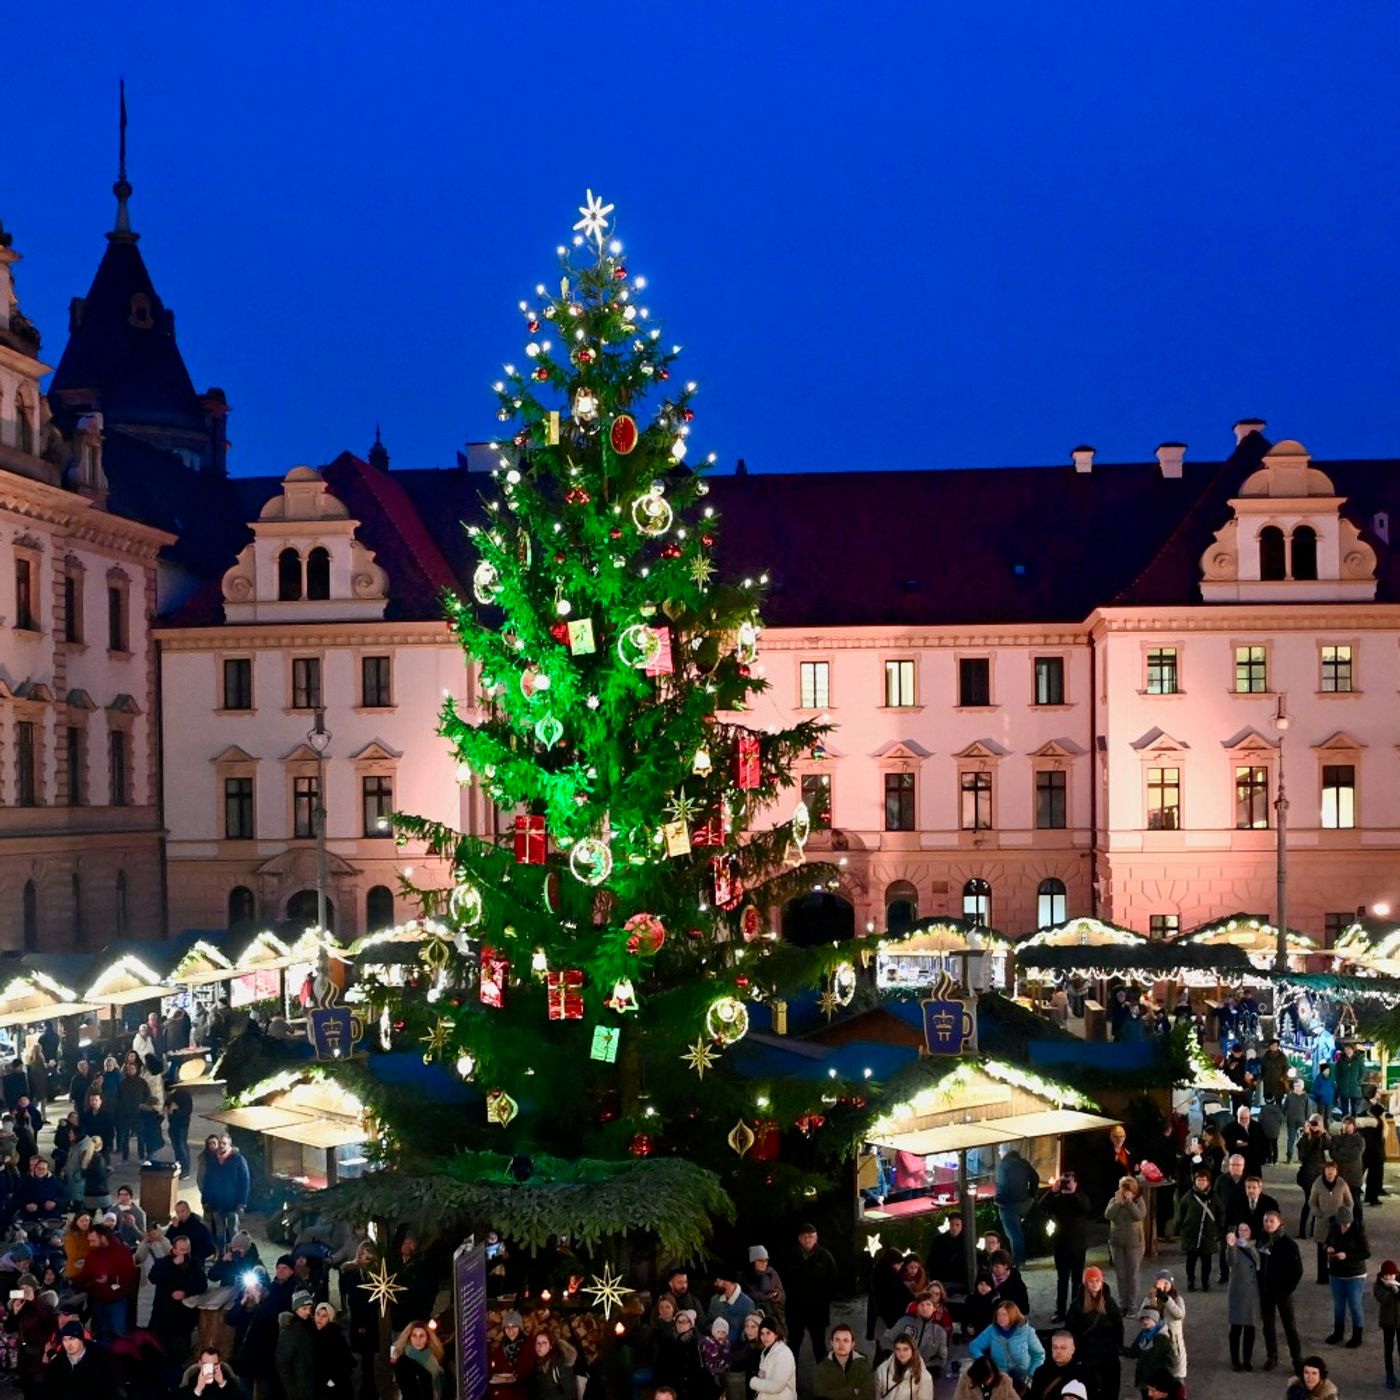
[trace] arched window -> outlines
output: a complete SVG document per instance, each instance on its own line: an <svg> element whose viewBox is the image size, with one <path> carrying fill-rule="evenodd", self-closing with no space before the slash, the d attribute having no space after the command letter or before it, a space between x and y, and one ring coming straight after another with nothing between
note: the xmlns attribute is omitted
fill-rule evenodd
<svg viewBox="0 0 1400 1400"><path fill-rule="evenodd" d="M1294 529L1291 539L1291 575L1296 580L1317 580L1317 535L1311 526L1299 525Z"/></svg>
<svg viewBox="0 0 1400 1400"><path fill-rule="evenodd" d="M891 935L903 934L918 917L918 893L916 887L907 881L898 881L891 884L885 892L885 907L886 927Z"/></svg>
<svg viewBox="0 0 1400 1400"><path fill-rule="evenodd" d="M372 933L392 926L394 922L394 903L393 894L388 886L378 885L369 890L366 897L366 918L365 933Z"/></svg>
<svg viewBox="0 0 1400 1400"><path fill-rule="evenodd" d="M293 894L287 902L285 918L287 922L303 930L315 927L317 923L318 906L317 891L313 889L304 889ZM335 922L333 901L326 899L326 931L333 931Z"/></svg>
<svg viewBox="0 0 1400 1400"><path fill-rule="evenodd" d="M31 410L22 391L17 390L15 401L16 433L16 447L20 452L33 455L35 448L34 422L31 416Z"/></svg>
<svg viewBox="0 0 1400 1400"><path fill-rule="evenodd" d="M973 878L966 882L963 889L963 917L980 927L990 927L991 917L991 885L983 878Z"/></svg>
<svg viewBox="0 0 1400 1400"><path fill-rule="evenodd" d="M855 911L853 906L841 896L818 890L789 900L784 906L782 916L782 936L784 941L803 947L848 940L855 936Z"/></svg>
<svg viewBox="0 0 1400 1400"><path fill-rule="evenodd" d="M330 598L330 556L326 548L318 546L312 549L307 558L307 598L314 600L325 600Z"/></svg>
<svg viewBox="0 0 1400 1400"><path fill-rule="evenodd" d="M35 881L31 879L24 884L22 900L23 906L23 946L25 952L35 952L38 948L38 936L39 928L37 887Z"/></svg>
<svg viewBox="0 0 1400 1400"><path fill-rule="evenodd" d="M118 871L116 878L115 901L115 929L119 937L126 935L128 927L127 884L127 878L124 871Z"/></svg>
<svg viewBox="0 0 1400 1400"><path fill-rule="evenodd" d="M81 944L84 940L81 877L75 872L71 877L72 917L73 934L75 943Z"/></svg>
<svg viewBox="0 0 1400 1400"><path fill-rule="evenodd" d="M227 905L228 923L230 929L252 922L255 916L255 910L253 893L247 886L235 886L229 893Z"/></svg>
<svg viewBox="0 0 1400 1400"><path fill-rule="evenodd" d="M1286 577L1285 542L1283 532L1279 527L1270 525L1263 528L1259 535L1260 578L1267 581L1282 580Z"/></svg>
<svg viewBox="0 0 1400 1400"><path fill-rule="evenodd" d="M302 569L300 556L295 549L287 548L278 555L278 600L283 601L298 601L302 595Z"/></svg>
<svg viewBox="0 0 1400 1400"><path fill-rule="evenodd" d="M1067 916L1066 905L1066 886L1060 879L1052 877L1039 882L1038 890L1037 927L1042 929L1056 926L1065 922Z"/></svg>

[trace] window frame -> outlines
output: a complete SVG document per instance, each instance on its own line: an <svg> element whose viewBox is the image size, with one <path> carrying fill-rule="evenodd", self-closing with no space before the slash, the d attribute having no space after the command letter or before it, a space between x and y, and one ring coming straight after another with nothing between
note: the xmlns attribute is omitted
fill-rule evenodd
<svg viewBox="0 0 1400 1400"><path fill-rule="evenodd" d="M884 685L882 709L919 709L918 690L918 667L916 658L892 657L885 658L883 664Z"/></svg>
<svg viewBox="0 0 1400 1400"><path fill-rule="evenodd" d="M1269 695L1273 693L1269 688L1271 665L1270 645L1266 642L1232 642L1232 681L1231 694L1250 696ZM1256 688L1252 684L1246 688L1241 688L1242 666L1246 668L1246 673L1252 683L1254 667L1261 668L1262 685ZM1248 657L1242 662L1240 652L1250 652ZM1257 659L1253 652L1261 653Z"/></svg>
<svg viewBox="0 0 1400 1400"><path fill-rule="evenodd" d="M222 774L223 806L222 837L228 841L256 841L256 785L254 775L247 773L233 772ZM236 808L241 819L236 822L232 820ZM232 790L234 785L241 785L237 795ZM246 815L246 822L241 818Z"/></svg>
<svg viewBox="0 0 1400 1400"><path fill-rule="evenodd" d="M799 773L799 796L808 809L811 827L814 832L831 830L832 824L832 786L830 773L819 770ZM808 785L814 786L818 796L823 796L825 801L824 813L820 804L809 800Z"/></svg>
<svg viewBox="0 0 1400 1400"><path fill-rule="evenodd" d="M14 724L15 780L15 806L34 809L42 804L41 745L41 722L33 715L17 717Z"/></svg>
<svg viewBox="0 0 1400 1400"><path fill-rule="evenodd" d="M1069 774L1067 767L1040 765L1034 769L1034 809L1033 814L1034 830L1068 830ZM1045 823L1041 821L1042 778L1058 778L1059 808L1060 821ZM1051 804L1053 809L1055 782L1045 785L1051 793Z"/></svg>
<svg viewBox="0 0 1400 1400"><path fill-rule="evenodd" d="M289 660L289 709L293 711L312 713L318 709L324 709L325 686L324 655L320 653L292 655ZM314 664L316 681L314 699L307 693L307 703L299 703L298 667Z"/></svg>
<svg viewBox="0 0 1400 1400"><path fill-rule="evenodd" d="M917 804L918 788L917 775L912 769L895 768L885 770L882 774L883 812L883 830L887 832L906 833L918 830L918 813ZM890 825L892 798L898 807L898 824Z"/></svg>
<svg viewBox="0 0 1400 1400"><path fill-rule="evenodd" d="M220 658L220 711L229 714L245 714L256 710L254 679L254 658L249 655L227 655ZM231 704L230 668L241 668L246 677L246 704Z"/></svg>
<svg viewBox="0 0 1400 1400"><path fill-rule="evenodd" d="M988 653L968 653L956 655L956 709L994 709L994 656ZM964 666L980 664L984 668L985 696L982 700L969 699L965 682Z"/></svg>
<svg viewBox="0 0 1400 1400"><path fill-rule="evenodd" d="M1359 783L1359 764L1353 756L1349 762L1336 762L1333 754L1323 755L1319 765L1319 828L1328 831L1353 831L1358 827ZM1343 803L1340 795L1334 802L1336 809L1332 815L1337 818L1343 815L1339 809L1344 805L1349 806L1348 821L1328 820L1328 794L1333 791L1339 794L1350 793L1349 803ZM1328 783L1329 773L1343 768L1350 773L1350 782L1346 784Z"/></svg>
<svg viewBox="0 0 1400 1400"><path fill-rule="evenodd" d="M958 770L958 808L959 830L965 832L979 832L995 830L995 810L994 803L995 785L994 774L989 766L965 766ZM970 797L972 822L968 821Z"/></svg>
<svg viewBox="0 0 1400 1400"><path fill-rule="evenodd" d="M1180 695L1184 693L1181 670L1183 648L1177 644L1158 643L1143 646L1144 676L1143 694L1155 697ZM1168 652L1171 656L1170 668L1173 685L1171 689L1153 688L1154 656L1159 657ZM1158 660L1159 680L1163 663Z"/></svg>
<svg viewBox="0 0 1400 1400"><path fill-rule="evenodd" d="M392 653L367 652L360 654L360 708L365 709L385 710L395 708L394 691L394 659ZM369 684L369 668L373 665L377 668L382 662L382 689L376 681L376 698L372 699Z"/></svg>
<svg viewBox="0 0 1400 1400"><path fill-rule="evenodd" d="M1178 936L1181 930L1179 913L1150 913L1148 937L1154 941L1167 941Z"/></svg>
<svg viewBox="0 0 1400 1400"><path fill-rule="evenodd" d="M394 834L392 822L394 803L395 775L390 772L375 771L360 774L362 836L366 839L392 839ZM387 785L387 808L379 805L384 793L375 793L376 817L371 821L371 784L381 787Z"/></svg>
<svg viewBox="0 0 1400 1400"><path fill-rule="evenodd" d="M1036 895L1037 903L1037 930L1058 927L1067 921L1067 885L1059 877L1049 876L1041 879L1038 883ZM1050 911L1051 917L1047 920L1044 916L1044 904L1046 900L1050 900ZM1046 886L1052 884L1058 886L1058 890L1047 890ZM1056 901L1058 901L1059 913L1055 915Z"/></svg>
<svg viewBox="0 0 1400 1400"><path fill-rule="evenodd" d="M65 764L64 805L71 808L88 805L88 726L69 723L65 726L64 741Z"/></svg>
<svg viewBox="0 0 1400 1400"><path fill-rule="evenodd" d="M85 646L84 608L85 571L81 561L71 557L64 562L62 591L64 610L63 638L65 645L79 647Z"/></svg>
<svg viewBox="0 0 1400 1400"><path fill-rule="evenodd" d="M131 581L123 571L115 569L108 572L107 580L107 651L110 656L132 656Z"/></svg>
<svg viewBox="0 0 1400 1400"><path fill-rule="evenodd" d="M1318 643L1319 669L1319 695L1347 695L1359 693L1355 687L1356 669L1355 643L1349 642L1322 642ZM1337 684L1342 678L1340 659L1334 653L1345 651L1345 685ZM1327 654L1330 650L1334 655L1330 662ZM1329 665L1332 673L1329 678Z"/></svg>
<svg viewBox="0 0 1400 1400"><path fill-rule="evenodd" d="M133 768L130 730L123 726L111 725L108 730L107 766L108 770L108 805L115 807L128 807L132 805L132 790Z"/></svg>
<svg viewBox="0 0 1400 1400"><path fill-rule="evenodd" d="M1254 830L1268 830L1271 826L1270 815L1272 780L1272 765L1266 762L1256 762L1253 754L1232 759L1234 792L1234 829L1239 831ZM1251 815L1250 819L1242 821L1241 816L1246 809L1246 803ZM1263 820L1259 821L1255 809L1262 807Z"/></svg>
<svg viewBox="0 0 1400 1400"><path fill-rule="evenodd" d="M321 804L320 791L320 774L315 770L303 772L292 772L291 777L291 840L316 840L316 807ZM304 810L305 823L301 819Z"/></svg>
<svg viewBox="0 0 1400 1400"><path fill-rule="evenodd" d="M1068 692L1069 668L1065 653L1040 653L1032 655L1032 704L1036 709L1066 708L1070 703ZM1057 697L1041 699L1042 666L1046 667L1046 676L1058 675ZM1047 688L1047 693L1057 688L1052 686Z"/></svg>
<svg viewBox="0 0 1400 1400"><path fill-rule="evenodd" d="M1159 832L1176 832L1184 829L1183 812L1183 765L1178 761L1163 761L1144 764L1144 831ZM1164 817L1169 813L1175 814L1171 821L1153 821L1154 814L1160 814ZM1155 808L1153 804L1153 792L1162 793L1163 801ZM1165 797L1171 793L1175 794L1175 802L1166 802ZM1152 779L1155 772L1161 775L1157 780Z"/></svg>
<svg viewBox="0 0 1400 1400"><path fill-rule="evenodd" d="M797 709L816 712L830 709L830 686L831 664L828 658L809 658L798 660L798 680ZM814 703L807 705L806 671L808 667L813 668L811 695Z"/></svg>
<svg viewBox="0 0 1400 1400"><path fill-rule="evenodd" d="M40 556L33 550L16 548L14 555L15 614L14 630L37 634L42 633L41 616L38 606L40 587L37 575Z"/></svg>

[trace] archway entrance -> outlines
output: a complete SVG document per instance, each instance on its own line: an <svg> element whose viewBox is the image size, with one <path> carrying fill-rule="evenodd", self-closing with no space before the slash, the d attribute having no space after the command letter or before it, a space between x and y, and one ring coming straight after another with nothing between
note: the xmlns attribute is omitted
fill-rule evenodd
<svg viewBox="0 0 1400 1400"><path fill-rule="evenodd" d="M782 936L785 941L805 947L835 940L849 940L855 936L855 911L853 906L841 896L815 891L789 901L784 907L782 918Z"/></svg>
<svg viewBox="0 0 1400 1400"><path fill-rule="evenodd" d="M285 917L287 922L304 930L315 927L317 922L317 892L313 889L304 889L297 892L288 900ZM326 919L328 931L335 931L335 914L333 902L327 897L326 906Z"/></svg>

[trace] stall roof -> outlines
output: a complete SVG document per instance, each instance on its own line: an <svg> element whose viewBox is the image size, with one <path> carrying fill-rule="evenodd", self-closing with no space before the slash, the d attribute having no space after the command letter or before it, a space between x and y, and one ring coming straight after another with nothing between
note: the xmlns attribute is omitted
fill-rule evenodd
<svg viewBox="0 0 1400 1400"><path fill-rule="evenodd" d="M975 1123L953 1124L873 1137L868 1140L879 1146L920 1156L943 1154L1032 1138L1059 1136L1111 1128L1118 1120L1076 1110L1051 1109L1043 1111L1006 1116Z"/></svg>
<svg viewBox="0 0 1400 1400"><path fill-rule="evenodd" d="M236 975L236 970L227 956L211 943L201 939L191 944L171 970L169 975L171 980L183 986L195 986L230 979Z"/></svg>
<svg viewBox="0 0 1400 1400"><path fill-rule="evenodd" d="M313 1121L313 1115L302 1111L269 1105L248 1105L210 1113L206 1115L209 1119L223 1123L228 1127L256 1132L264 1132L294 1123Z"/></svg>
<svg viewBox="0 0 1400 1400"><path fill-rule="evenodd" d="M416 919L403 924L375 931L361 937L350 945L347 953L352 960L363 960L372 965L382 965L392 962L395 948L405 954L404 961L415 961L409 950L431 938L437 937L450 939L454 932L449 926L430 919Z"/></svg>
<svg viewBox="0 0 1400 1400"><path fill-rule="evenodd" d="M119 957L108 965L85 992L86 999L100 1006L122 1006L143 1001L157 999L174 994L176 989L163 983L158 973L135 956L129 954Z"/></svg>
<svg viewBox="0 0 1400 1400"><path fill-rule="evenodd" d="M261 930L240 948L233 960L236 975L259 970L279 971L291 966L294 961L290 947L269 930Z"/></svg>
<svg viewBox="0 0 1400 1400"><path fill-rule="evenodd" d="M1034 947L1075 947L1096 948L1108 946L1138 946L1148 941L1143 935L1132 930L1088 917L1078 917L1058 926L1041 930L1016 946L1017 954Z"/></svg>
<svg viewBox="0 0 1400 1400"><path fill-rule="evenodd" d="M371 1134L360 1124L309 1118L303 1121L264 1129L265 1135L289 1141L313 1148L331 1149L346 1146L364 1144L370 1140Z"/></svg>
<svg viewBox="0 0 1400 1400"><path fill-rule="evenodd" d="M75 992L43 973L31 971L12 978L0 992L0 1027L21 1026L44 1020L82 1013L96 1008L92 1003L78 999Z"/></svg>

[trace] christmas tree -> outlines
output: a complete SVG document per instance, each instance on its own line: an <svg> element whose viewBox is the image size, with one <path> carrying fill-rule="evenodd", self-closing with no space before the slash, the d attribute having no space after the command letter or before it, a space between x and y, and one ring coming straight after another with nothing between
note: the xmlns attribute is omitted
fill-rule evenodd
<svg viewBox="0 0 1400 1400"><path fill-rule="evenodd" d="M752 698L766 686L757 669L764 578L725 579L718 563L720 526L689 445L698 386L677 374L680 346L665 339L609 225L613 208L589 194L556 283L523 302L524 356L495 385L502 428L482 523L467 526L477 556L470 597L449 599L451 623L480 679L476 715L445 705L441 725L463 783L476 782L515 826L508 845L405 814L395 827L452 864L450 891L416 891L443 935L429 940L407 988L370 985L362 993L399 1031L481 1090L486 1104L474 1121L452 1124L453 1142L471 1149L610 1162L675 1155L738 1171L765 1122L786 1128L820 1107L825 1084L755 1084L732 1072L725 1057L755 1014L782 1030L774 1002L807 986L847 1000L854 981L849 949L797 950L770 940L775 909L834 874L804 858L810 816L791 790L792 763L819 746L825 726L811 721L778 731L749 724ZM451 1168L459 1182L501 1166L468 1151ZM418 1145L405 1117L396 1127L406 1152Z"/></svg>

